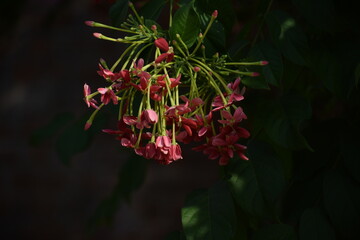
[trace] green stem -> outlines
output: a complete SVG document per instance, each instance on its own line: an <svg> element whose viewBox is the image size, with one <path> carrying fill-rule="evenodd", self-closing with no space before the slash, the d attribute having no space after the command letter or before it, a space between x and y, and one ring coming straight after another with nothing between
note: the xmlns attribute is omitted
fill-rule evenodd
<svg viewBox="0 0 360 240"><path fill-rule="evenodd" d="M247 76L253 76L253 72L244 72L230 69L219 67L218 68L225 71L234 73Z"/></svg>
<svg viewBox="0 0 360 240"><path fill-rule="evenodd" d="M137 34L137 32L125 29L115 27L107 25L101 23L93 22L92 28L93 27L97 27L110 29L129 33Z"/></svg>
<svg viewBox="0 0 360 240"><path fill-rule="evenodd" d="M175 107L175 103L173 99L171 93L169 84L170 86L171 82L169 78L168 72L167 71L165 67L164 69L165 76L166 82L165 80L167 91L168 91L168 95L170 99L170 101L173 107L174 105Z"/></svg>
<svg viewBox="0 0 360 240"><path fill-rule="evenodd" d="M124 56L133 48L137 45L135 44L133 44L129 46L122 54L114 64L111 68L110 71L113 72L117 66L121 61Z"/></svg>
<svg viewBox="0 0 360 240"><path fill-rule="evenodd" d="M134 3L129 2L129 6L135 15L139 22L143 25L145 25L143 20L138 14L133 4Z"/></svg>
<svg viewBox="0 0 360 240"><path fill-rule="evenodd" d="M195 54L200 46L201 46L203 40L208 32L212 25L215 20L215 18L213 17L211 17L210 21L204 33L201 37L195 48L191 54L191 56Z"/></svg>
<svg viewBox="0 0 360 240"><path fill-rule="evenodd" d="M169 15L169 28L173 27L172 26L172 19L173 5L173 0L170 0L170 4Z"/></svg>
<svg viewBox="0 0 360 240"><path fill-rule="evenodd" d="M192 60L199 64L200 66L198 67L201 67L207 70L208 71L213 73L214 75L220 82L223 86L226 92L230 93L230 89L228 89L227 85L224 80L220 75L215 72L209 67L204 63L194 58L190 58L190 60Z"/></svg>
<svg viewBox="0 0 360 240"><path fill-rule="evenodd" d="M100 106L92 113L90 117L87 121L87 123L93 124L92 123L96 115L104 105L104 103L100 104L102 105L98 105Z"/></svg>
<svg viewBox="0 0 360 240"><path fill-rule="evenodd" d="M259 61L255 62L229 62L224 64L227 65L234 65L249 66L264 65L263 63L262 65L262 61Z"/></svg>
<svg viewBox="0 0 360 240"><path fill-rule="evenodd" d="M189 55L191 54L189 53L187 45L186 45L179 34L176 34L177 39L179 40L181 44L184 48L188 56Z"/></svg>

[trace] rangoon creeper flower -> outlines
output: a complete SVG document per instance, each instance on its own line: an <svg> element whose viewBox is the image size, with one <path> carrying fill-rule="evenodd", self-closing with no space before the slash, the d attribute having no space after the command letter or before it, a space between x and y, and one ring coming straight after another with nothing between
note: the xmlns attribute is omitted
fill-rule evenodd
<svg viewBox="0 0 360 240"><path fill-rule="evenodd" d="M220 165L227 165L232 157L236 156L246 161L244 139L250 138L250 133L240 125L248 118L239 104L244 99L245 87L241 87L241 76L247 76L252 77L260 75L256 72L252 72L247 69L253 65L267 65L268 61L248 62L229 62L227 56L220 56L217 52L212 59L205 57L203 42L208 31L218 15L217 9L213 12L205 32L199 34L197 44L189 48L182 39L180 34L176 34L176 39L169 44L166 31L158 31L156 25L148 28L132 7L136 17L131 17L119 28L109 26L88 20L86 24L91 27L101 27L126 32L128 36L121 38L112 38L99 33L93 33L96 38L129 45L116 62L110 68L102 58L97 72L109 85L105 87L99 88L92 94L89 85L84 84L84 100L87 106L96 108L84 128L89 129L96 115L101 108L111 102L119 107L117 129L104 129L103 132L114 135L123 147L130 148L137 154L147 159L152 159L161 164L166 165L183 158L181 144L198 143L194 150L203 152L209 159L217 160ZM146 52L153 55L146 62L141 56ZM97 105L96 97L100 97L101 105Z"/></svg>

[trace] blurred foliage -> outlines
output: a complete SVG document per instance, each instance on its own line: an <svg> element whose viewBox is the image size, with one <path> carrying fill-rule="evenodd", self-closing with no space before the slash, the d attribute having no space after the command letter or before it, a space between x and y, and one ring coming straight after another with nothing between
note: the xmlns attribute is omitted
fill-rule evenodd
<svg viewBox="0 0 360 240"><path fill-rule="evenodd" d="M270 61L269 65L261 69L253 67L252 71L261 71L261 77L242 80L247 87L244 103L244 109L249 118L245 123L252 134L248 147L249 162L233 158L229 166L223 167L223 179L208 189L198 190L189 195L182 210L182 231L170 233L166 239L262 240L319 239L329 240L336 239L354 240L360 237L360 140L360 92L358 84L360 76L359 15L352 1L326 0L319 1L281 0L234 1L201 0L197 1L183 0L177 2L178 8L174 16L170 36L180 31L185 42L189 47L195 42L197 34L203 30L213 10L219 10L219 17L204 41L209 55L215 52L229 55L235 62L246 59ZM62 159L67 163L72 155L85 149L93 132L85 133L80 131L83 120L72 121L70 116L60 116L34 134L31 142L38 144L51 135L60 131L56 146ZM100 206L92 221L96 223L110 219L115 213L117 204L131 195L132 191L141 185L146 170L144 160L130 158L120 172L119 181L112 196ZM162 10L168 11L169 1L148 0L140 11L148 19L157 20ZM110 10L110 16L116 25L126 14L125 0L118 0ZM62 123L67 124L66 129L60 130Z"/></svg>

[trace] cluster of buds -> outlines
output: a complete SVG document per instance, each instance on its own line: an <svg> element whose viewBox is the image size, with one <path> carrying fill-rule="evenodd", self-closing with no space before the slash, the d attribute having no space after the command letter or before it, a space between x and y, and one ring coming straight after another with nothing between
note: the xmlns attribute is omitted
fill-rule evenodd
<svg viewBox="0 0 360 240"><path fill-rule="evenodd" d="M129 5L135 13L135 17L131 17L122 25L121 29L87 20L86 24L93 27L103 27L121 31L132 34L124 39L107 37L99 33L93 33L96 38L131 44L110 69L104 60L100 60L98 74L106 80L107 86L98 89L92 93L88 85L84 84L84 99L88 107L95 109L85 126L85 130L89 128L99 110L106 105L110 104L119 105L118 126L117 130L103 129L104 132L115 135L120 142L122 146L133 149L137 154L149 159L153 159L162 164L168 164L183 158L180 144L198 143L194 150L201 151L211 159L218 159L220 165L226 165L230 159L236 154L242 159L247 160L245 153L246 147L238 142L250 136L249 132L240 126L243 119L247 118L239 104L244 98L245 87L240 87L240 76L257 76L258 73L246 71L248 65L266 65L267 61L249 62L226 62L226 56L220 57L216 55L210 59L203 56L197 56L199 49L204 49L202 43L208 30L218 15L216 10L213 14L206 31L198 36L198 44L190 50L178 35L170 44L163 34L159 33L155 25L147 29L143 19L139 17L132 4ZM147 48L153 48L153 57L146 62L139 56ZM117 71L115 70L121 62L123 66ZM225 77L232 77L231 81L226 81Z"/></svg>

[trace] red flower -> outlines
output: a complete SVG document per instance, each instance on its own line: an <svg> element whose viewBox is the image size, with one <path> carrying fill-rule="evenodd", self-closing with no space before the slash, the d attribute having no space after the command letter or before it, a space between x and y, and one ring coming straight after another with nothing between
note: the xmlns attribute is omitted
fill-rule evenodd
<svg viewBox="0 0 360 240"><path fill-rule="evenodd" d="M172 61L174 57L174 53L172 53L166 52L168 53L164 53L157 57L155 61L155 63L159 63L166 60L166 62L170 62Z"/></svg>
<svg viewBox="0 0 360 240"><path fill-rule="evenodd" d="M107 69L104 69L100 63L99 66L100 70L96 72L99 74L99 75L108 80L114 81L120 78L122 76L118 73L114 73L111 71Z"/></svg>
<svg viewBox="0 0 360 240"><path fill-rule="evenodd" d="M148 109L143 111L144 119L150 124L154 124L158 122L158 116L156 112L155 111L151 109Z"/></svg>
<svg viewBox="0 0 360 240"><path fill-rule="evenodd" d="M170 155L170 159L174 161L179 160L177 159L182 159L182 155L180 154L182 154L180 145L176 144L175 145L171 145L169 155Z"/></svg>
<svg viewBox="0 0 360 240"><path fill-rule="evenodd" d="M131 81L130 73L129 70L121 70L119 73L120 78L123 79L124 82L127 83Z"/></svg>
<svg viewBox="0 0 360 240"><path fill-rule="evenodd" d="M167 154L170 148L171 144L171 140L168 135L167 137L166 135L164 136L158 136L156 139L155 145L157 149L161 150L162 152Z"/></svg>
<svg viewBox="0 0 360 240"><path fill-rule="evenodd" d="M112 99L113 104L116 105L118 104L118 99L116 95L115 94L112 89L106 88L98 88L98 91L101 95L101 102L103 102L106 106Z"/></svg>
<svg viewBox="0 0 360 240"><path fill-rule="evenodd" d="M96 100L92 98L88 99L88 97L91 93L91 91L90 87L86 84L84 84L84 100L88 107L92 106L94 108L98 109L97 102Z"/></svg>
<svg viewBox="0 0 360 240"><path fill-rule="evenodd" d="M176 79L174 78L170 78L170 87L171 89L179 85L180 84L181 84L180 80L181 78L181 74L179 74L179 75Z"/></svg>
<svg viewBox="0 0 360 240"><path fill-rule="evenodd" d="M151 142L149 143L145 146L144 157L148 159L151 159L155 156L156 152L156 148L155 143Z"/></svg>
<svg viewBox="0 0 360 240"><path fill-rule="evenodd" d="M221 111L221 114L225 120L219 120L217 121L223 124L227 124L232 125L234 124L242 121L242 119L247 119L247 117L243 111L241 107L238 107L235 111L233 116L232 117L231 113L225 110Z"/></svg>
<svg viewBox="0 0 360 240"><path fill-rule="evenodd" d="M167 41L165 41L167 40L163 38L159 38L154 41L156 47L158 47L161 51L166 52L170 51L169 50L169 46Z"/></svg>
<svg viewBox="0 0 360 240"><path fill-rule="evenodd" d="M227 85L233 92L230 96L230 100L228 101L232 102L233 100L238 101L240 101L244 99L243 95L245 90L245 88L243 88L240 92L239 87L239 85L241 80L242 79L238 78L233 82L235 83L230 83Z"/></svg>

